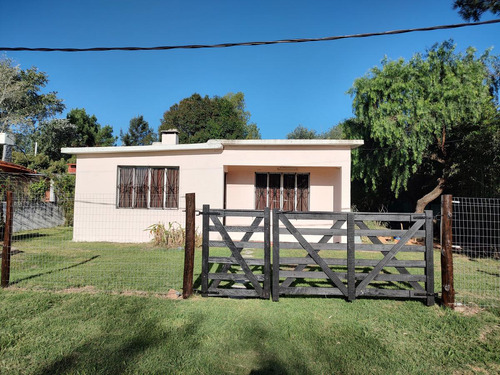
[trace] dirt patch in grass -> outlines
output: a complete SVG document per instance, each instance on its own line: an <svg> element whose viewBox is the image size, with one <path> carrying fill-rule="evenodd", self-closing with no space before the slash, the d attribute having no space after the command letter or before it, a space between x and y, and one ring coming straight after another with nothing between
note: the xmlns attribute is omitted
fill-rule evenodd
<svg viewBox="0 0 500 375"><path fill-rule="evenodd" d="M455 306L454 310L466 316L472 316L477 314L483 310L483 309L476 305L457 305L459 306Z"/></svg>
<svg viewBox="0 0 500 375"><path fill-rule="evenodd" d="M98 292L100 292L93 286L88 285L90 286L78 287L73 287L64 289L60 291L57 292L59 293L84 293L95 294Z"/></svg>
<svg viewBox="0 0 500 375"><path fill-rule="evenodd" d="M112 293L124 296L131 296L150 297L152 296L157 298L168 299L182 299L182 297L181 293L173 289L171 289L166 293L154 293L142 291L125 291L117 293Z"/></svg>
<svg viewBox="0 0 500 375"><path fill-rule="evenodd" d="M489 335L495 331L496 331L500 330L500 325L492 325L494 326L490 326L486 327L480 332L479 339L481 342L487 342L487 339L488 335Z"/></svg>

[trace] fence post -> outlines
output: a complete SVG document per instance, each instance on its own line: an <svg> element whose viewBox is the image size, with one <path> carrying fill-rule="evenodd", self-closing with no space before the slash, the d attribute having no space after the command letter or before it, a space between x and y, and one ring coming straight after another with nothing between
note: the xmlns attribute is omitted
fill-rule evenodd
<svg viewBox="0 0 500 375"><path fill-rule="evenodd" d="M271 286L272 302L279 302L279 283L280 259L279 252L280 254L279 235L280 224L279 221L279 212L277 209L273 209L272 213L273 237L272 250L273 254L272 259L272 281Z"/></svg>
<svg viewBox="0 0 500 375"><path fill-rule="evenodd" d="M354 301L356 292L355 285L355 217L355 213L349 212L347 215L347 285L348 293L347 300L350 302Z"/></svg>
<svg viewBox="0 0 500 375"><path fill-rule="evenodd" d="M182 295L185 300L193 294L193 274L194 266L195 244L195 193L186 193L186 225L185 229L186 233L185 242L185 255L184 264L183 287L183 291Z"/></svg>
<svg viewBox="0 0 500 375"><path fill-rule="evenodd" d="M442 215L441 222L441 262L442 284L442 299L443 305L453 309L455 301L455 294L453 278L453 267L452 244L452 195L442 195L442 206L441 211Z"/></svg>
<svg viewBox="0 0 500 375"><path fill-rule="evenodd" d="M13 214L13 194L11 190L6 193L6 213L3 246L2 251L1 274L1 287L9 287L10 271L10 264L11 246L12 236Z"/></svg>
<svg viewBox="0 0 500 375"><path fill-rule="evenodd" d="M208 297L208 284L209 262L209 219L210 205L203 205L202 230L202 283L201 288L203 297Z"/></svg>
<svg viewBox="0 0 500 375"><path fill-rule="evenodd" d="M270 227L271 221L270 214L270 210L267 206L264 210L264 270L264 275L263 290L264 290L263 297L268 300L270 296L271 280L271 248L270 233L271 229Z"/></svg>
<svg viewBox="0 0 500 375"><path fill-rule="evenodd" d="M425 287L427 295L426 305L430 306L434 305L435 301L434 288L434 258L433 247L434 243L433 238L433 214L432 210L426 210L425 213L425 274L426 276Z"/></svg>

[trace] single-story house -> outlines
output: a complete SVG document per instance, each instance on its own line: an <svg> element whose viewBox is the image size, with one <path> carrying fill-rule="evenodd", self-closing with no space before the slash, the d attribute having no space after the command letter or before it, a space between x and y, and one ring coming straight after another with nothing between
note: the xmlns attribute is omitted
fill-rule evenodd
<svg viewBox="0 0 500 375"><path fill-rule="evenodd" d="M242 209L262 209L266 207L300 211L350 211L351 150L363 144L363 140L212 140L198 144L178 144L178 131L171 130L162 133L161 141L148 146L93 147L87 148L62 148L63 153L76 155L76 180L74 226L74 241L148 242L151 238L147 229L151 224L160 223L184 226L185 193L196 192L196 204L199 209L206 203L213 208ZM197 217L197 229L201 232L201 217Z"/></svg>

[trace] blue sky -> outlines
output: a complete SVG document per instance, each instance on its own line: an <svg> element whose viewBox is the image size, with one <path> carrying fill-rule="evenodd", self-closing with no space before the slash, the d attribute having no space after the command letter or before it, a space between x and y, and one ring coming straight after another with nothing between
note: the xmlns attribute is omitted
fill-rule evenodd
<svg viewBox="0 0 500 375"><path fill-rule="evenodd" d="M224 95L229 92L244 92L251 120L259 126L263 139L283 138L299 124L321 132L352 115L352 100L346 93L355 79L364 75L386 55L391 59L410 58L415 52L423 52L434 44L452 38L460 51L474 45L480 53L491 46L494 54L500 54L500 24L459 29L327 42L219 49L129 52L88 52L84 53L32 52L0 53L15 60L23 69L35 66L49 75L49 91L57 91L69 110L73 108L85 108L89 114L95 114L102 125L112 125L116 135L127 128L131 118L141 114L156 131L164 112L174 104L196 92L202 95ZM452 7L452 0L280 1L208 0L161 1L103 0L46 1L0 0L0 47L68 47L145 46L222 43L340 35L429 26L464 22ZM485 15L482 20L495 19L490 15Z"/></svg>

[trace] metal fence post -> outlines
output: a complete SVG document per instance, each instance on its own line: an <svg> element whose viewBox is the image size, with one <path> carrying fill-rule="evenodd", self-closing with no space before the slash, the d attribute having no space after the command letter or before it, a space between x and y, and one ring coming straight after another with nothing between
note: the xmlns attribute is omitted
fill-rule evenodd
<svg viewBox="0 0 500 375"><path fill-rule="evenodd" d="M452 195L442 195L442 206L441 210L442 214L441 223L441 262L442 284L442 301L443 305L453 309L455 301L455 294L453 278L453 267L452 244Z"/></svg>

